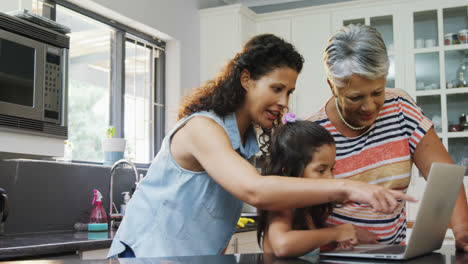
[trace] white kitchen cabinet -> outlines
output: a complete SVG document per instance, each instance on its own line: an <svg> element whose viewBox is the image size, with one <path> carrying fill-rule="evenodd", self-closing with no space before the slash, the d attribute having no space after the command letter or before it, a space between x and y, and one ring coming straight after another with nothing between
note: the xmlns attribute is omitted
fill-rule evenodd
<svg viewBox="0 0 468 264"><path fill-rule="evenodd" d="M240 254L257 253L261 253L263 252L258 245L257 240L257 236L256 238L257 232L255 231L249 231L245 232L239 232L234 234L231 239L226 250L225 254Z"/></svg>
<svg viewBox="0 0 468 264"><path fill-rule="evenodd" d="M256 25L254 19L255 13L249 9L239 4L225 7L213 8L200 10L200 76L201 83L214 78L217 74L227 62L230 59L234 57L236 53L240 51L244 43L256 33Z"/></svg>
<svg viewBox="0 0 468 264"><path fill-rule="evenodd" d="M101 259L106 259L108 254L109 248L103 248L105 249L100 249L83 251L79 251L79 255L81 260Z"/></svg>
<svg viewBox="0 0 468 264"><path fill-rule="evenodd" d="M323 106L326 101L332 96L331 90L328 85L325 70L322 61L327 41L332 33L330 24L329 23L331 15L328 13L313 13L301 16L295 16L292 20L292 28L291 41L303 56L305 60L302 72L299 76L296 85L296 90L294 93L294 103L292 111L300 118L306 118Z"/></svg>

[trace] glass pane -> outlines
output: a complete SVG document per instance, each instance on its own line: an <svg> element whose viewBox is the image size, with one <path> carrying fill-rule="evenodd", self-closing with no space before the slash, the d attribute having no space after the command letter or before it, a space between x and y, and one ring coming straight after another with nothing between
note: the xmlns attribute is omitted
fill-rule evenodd
<svg viewBox="0 0 468 264"><path fill-rule="evenodd" d="M461 131L468 131L468 124L464 121L466 121L466 115L468 115L468 94L455 94L447 95L447 118L450 132Z"/></svg>
<svg viewBox="0 0 468 264"><path fill-rule="evenodd" d="M432 90L439 89L440 85L439 62L439 52L431 53L415 54L415 62L416 84L416 90Z"/></svg>
<svg viewBox="0 0 468 264"><path fill-rule="evenodd" d="M378 30L382 37L386 46L388 51L391 52L394 50L393 29L393 19L391 15L387 16L377 17L371 17L370 20L370 25L374 27Z"/></svg>
<svg viewBox="0 0 468 264"><path fill-rule="evenodd" d="M152 123L151 110L152 110L151 99L153 87L152 74L152 48L143 44L127 38L126 45L125 72L126 83L125 92L125 137L127 140L127 156L132 160L138 163L150 163L151 134L151 127Z"/></svg>
<svg viewBox="0 0 468 264"><path fill-rule="evenodd" d="M467 37L468 33L468 5L459 7L443 9L444 33L444 41L445 45L450 45L462 43L468 43Z"/></svg>
<svg viewBox="0 0 468 264"><path fill-rule="evenodd" d="M414 32L415 48L419 48L430 47L438 46L437 42L438 40L437 12L436 10L427 11L419 12L414 13Z"/></svg>
<svg viewBox="0 0 468 264"><path fill-rule="evenodd" d="M394 56L389 56L389 71L387 76L387 80L386 87L391 88L395 88L395 60Z"/></svg>
<svg viewBox="0 0 468 264"><path fill-rule="evenodd" d="M445 63L446 85L447 88L457 88L468 87L468 50L455 50L451 51L445 51Z"/></svg>
<svg viewBox="0 0 468 264"><path fill-rule="evenodd" d="M42 15L43 5L45 3L41 2L44 0L32 0L32 9L31 11L36 14L41 15Z"/></svg>
<svg viewBox="0 0 468 264"><path fill-rule="evenodd" d="M33 47L27 46L11 41L0 38L0 61L3 61L0 65L0 101L23 106L32 107L34 106L34 90L35 70L34 66L35 58L35 50Z"/></svg>
<svg viewBox="0 0 468 264"><path fill-rule="evenodd" d="M448 141L448 150L452 159L456 164L461 165L467 167L467 169L464 176L468 176L468 138L449 138Z"/></svg>
<svg viewBox="0 0 468 264"><path fill-rule="evenodd" d="M428 117L433 122L435 131L438 132L442 132L441 106L441 100L440 95L433 95L431 96L418 96L417 99L417 103L421 108L423 111L426 117Z"/></svg>
<svg viewBox="0 0 468 264"><path fill-rule="evenodd" d="M360 18L358 19L344 20L343 22L343 26L346 26L350 24L354 24L355 25L360 24L364 25L365 24L365 20L364 18Z"/></svg>
<svg viewBox="0 0 468 264"><path fill-rule="evenodd" d="M68 9L57 5L57 22L71 28L70 38L71 40L69 58L69 84L68 103L69 141L72 147L73 159L83 161L102 162L103 158L103 154L101 146L101 139L105 137L109 122L109 93L110 87L109 83L110 75L110 42L113 31L105 25Z"/></svg>

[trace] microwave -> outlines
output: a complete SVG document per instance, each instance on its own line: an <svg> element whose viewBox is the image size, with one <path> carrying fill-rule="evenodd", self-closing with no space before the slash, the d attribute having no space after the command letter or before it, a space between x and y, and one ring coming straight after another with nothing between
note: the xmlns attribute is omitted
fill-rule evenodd
<svg viewBox="0 0 468 264"><path fill-rule="evenodd" d="M11 132L24 133L59 138L67 139L68 135L67 118L67 80L68 54L70 41L68 36L44 27L0 12L0 130Z"/></svg>

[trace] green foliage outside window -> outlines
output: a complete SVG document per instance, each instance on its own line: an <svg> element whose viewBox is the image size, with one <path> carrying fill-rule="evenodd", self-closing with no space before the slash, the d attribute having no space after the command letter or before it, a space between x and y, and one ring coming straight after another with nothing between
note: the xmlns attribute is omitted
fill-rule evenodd
<svg viewBox="0 0 468 264"><path fill-rule="evenodd" d="M88 161L99 162L103 160L103 155L101 141L106 134L108 126L108 110L101 109L108 106L108 103L103 104L103 100L108 100L108 95L106 91L103 87L97 87L91 84L74 80L69 80L69 96L68 109L69 131L69 140L73 145L73 160Z"/></svg>

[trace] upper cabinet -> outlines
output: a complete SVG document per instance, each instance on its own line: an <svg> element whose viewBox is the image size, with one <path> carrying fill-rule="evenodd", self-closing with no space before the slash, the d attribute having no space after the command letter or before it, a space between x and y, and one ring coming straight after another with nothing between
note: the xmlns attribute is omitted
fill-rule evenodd
<svg viewBox="0 0 468 264"><path fill-rule="evenodd" d="M240 51L244 43L250 38L256 34L255 13L249 9L239 4L238 5L200 10L200 61L201 65L200 72L200 81L204 82L215 77L217 73L221 70L228 60L234 57L236 53Z"/></svg>
<svg viewBox="0 0 468 264"><path fill-rule="evenodd" d="M303 119L309 116L326 102L332 95L327 83L325 71L322 63L321 63L327 41L331 33L330 20L330 14L326 12L309 12L302 14L297 14L297 10L290 12L282 12L280 16L278 13L259 15L257 21L257 34L270 33L279 36L292 43L298 51L305 59L302 71L299 75L296 84L296 91L290 96L289 108L291 112L295 113L298 117Z"/></svg>

